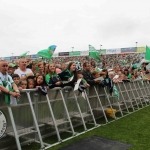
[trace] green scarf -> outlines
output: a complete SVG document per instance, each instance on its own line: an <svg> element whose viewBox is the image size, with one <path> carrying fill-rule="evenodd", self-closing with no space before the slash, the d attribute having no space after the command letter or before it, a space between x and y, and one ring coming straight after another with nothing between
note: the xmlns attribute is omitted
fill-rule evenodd
<svg viewBox="0 0 150 150"><path fill-rule="evenodd" d="M64 76L67 77L69 78L73 76L75 74L73 72L69 72L71 71L67 69L66 72L68 72L69 75Z"/></svg>
<svg viewBox="0 0 150 150"><path fill-rule="evenodd" d="M113 96L119 97L119 93L115 85L113 87Z"/></svg>
<svg viewBox="0 0 150 150"><path fill-rule="evenodd" d="M2 81L4 87L6 88L8 85L8 90L13 92L13 90L10 86L6 81ZM5 93L4 95L5 97L5 102L8 104L10 104L10 95Z"/></svg>
<svg viewBox="0 0 150 150"><path fill-rule="evenodd" d="M10 91L13 91L10 81L10 79L8 73L6 73L5 77L6 75L5 79L4 76L0 71L0 80L1 80L4 87ZM4 94L5 100L5 102L8 104L15 104L16 106L16 98L6 93Z"/></svg>

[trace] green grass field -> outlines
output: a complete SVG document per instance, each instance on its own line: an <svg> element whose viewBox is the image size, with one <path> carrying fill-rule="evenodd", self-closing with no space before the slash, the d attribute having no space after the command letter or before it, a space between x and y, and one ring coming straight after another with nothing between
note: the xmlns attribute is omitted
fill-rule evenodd
<svg viewBox="0 0 150 150"><path fill-rule="evenodd" d="M149 143L150 135L150 106L147 107L131 114L127 116L117 120L113 122L103 126L101 126L93 130L69 140L51 148L48 149L51 150L56 150L67 145L80 140L83 139L90 137L94 135L101 136L107 138L116 140L130 144L132 144L132 147L128 150L150 150L150 141ZM39 149L39 145L34 143L30 145L23 147L23 150L35 150ZM57 139L56 136L54 136L44 140L44 142L48 142L52 143L56 142ZM74 130L78 132L79 132L83 131L83 127L79 127ZM71 135L67 133L65 133L60 136L63 138L65 138ZM91 125L86 126L89 128L93 126ZM99 120L98 123L100 122Z"/></svg>

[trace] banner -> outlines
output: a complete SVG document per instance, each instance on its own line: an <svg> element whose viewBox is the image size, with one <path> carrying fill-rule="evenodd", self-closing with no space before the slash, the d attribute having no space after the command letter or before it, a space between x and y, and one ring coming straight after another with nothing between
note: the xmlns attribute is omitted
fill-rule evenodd
<svg viewBox="0 0 150 150"><path fill-rule="evenodd" d="M81 51L80 54L82 56L88 56L89 55L89 51Z"/></svg>
<svg viewBox="0 0 150 150"><path fill-rule="evenodd" d="M141 53L145 53L146 52L146 48L144 47L137 47L137 52Z"/></svg>
<svg viewBox="0 0 150 150"><path fill-rule="evenodd" d="M11 60L11 57L4 57L4 60Z"/></svg>
<svg viewBox="0 0 150 150"><path fill-rule="evenodd" d="M106 54L106 49L101 49L100 52L100 54Z"/></svg>
<svg viewBox="0 0 150 150"><path fill-rule="evenodd" d="M69 52L61 52L57 54L59 55L57 56L69 56Z"/></svg>
<svg viewBox="0 0 150 150"><path fill-rule="evenodd" d="M80 56L80 51L71 51L73 52L69 52L69 56Z"/></svg>
<svg viewBox="0 0 150 150"><path fill-rule="evenodd" d="M35 58L33 59L38 58L40 57L36 54L34 54L30 56L32 57L30 58Z"/></svg>
<svg viewBox="0 0 150 150"><path fill-rule="evenodd" d="M18 59L19 56L12 56L11 59L13 60Z"/></svg>
<svg viewBox="0 0 150 150"><path fill-rule="evenodd" d="M121 53L130 52L136 52L136 47L129 47L125 48L121 48Z"/></svg>
<svg viewBox="0 0 150 150"><path fill-rule="evenodd" d="M106 49L106 54L120 54L121 53L121 49L119 48L115 49Z"/></svg>

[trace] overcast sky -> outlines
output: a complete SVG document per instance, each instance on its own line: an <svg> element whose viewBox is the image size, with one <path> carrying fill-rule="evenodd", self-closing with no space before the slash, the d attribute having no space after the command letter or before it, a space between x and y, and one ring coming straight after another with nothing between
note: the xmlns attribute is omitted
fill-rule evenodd
<svg viewBox="0 0 150 150"><path fill-rule="evenodd" d="M102 44L102 48L109 48L132 47L136 46L135 42L138 42L138 46L150 45L150 0L52 0L0 0L0 57L7 56L15 55L19 55L27 51L30 51L30 54L36 54L40 50L44 49L51 45L57 45L56 52L65 51L70 51L73 49L70 47L74 47L74 51L80 50L88 50L88 45L91 44L98 50Z"/></svg>

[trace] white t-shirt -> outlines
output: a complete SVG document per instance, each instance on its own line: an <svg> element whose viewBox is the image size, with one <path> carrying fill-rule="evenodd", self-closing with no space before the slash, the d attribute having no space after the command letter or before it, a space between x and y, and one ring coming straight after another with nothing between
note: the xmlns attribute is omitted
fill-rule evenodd
<svg viewBox="0 0 150 150"><path fill-rule="evenodd" d="M32 69L27 68L26 71L19 70L21 69L19 68L15 70L14 73L15 74L17 74L21 77L23 77L28 74L31 73L33 74L34 73L30 70Z"/></svg>

